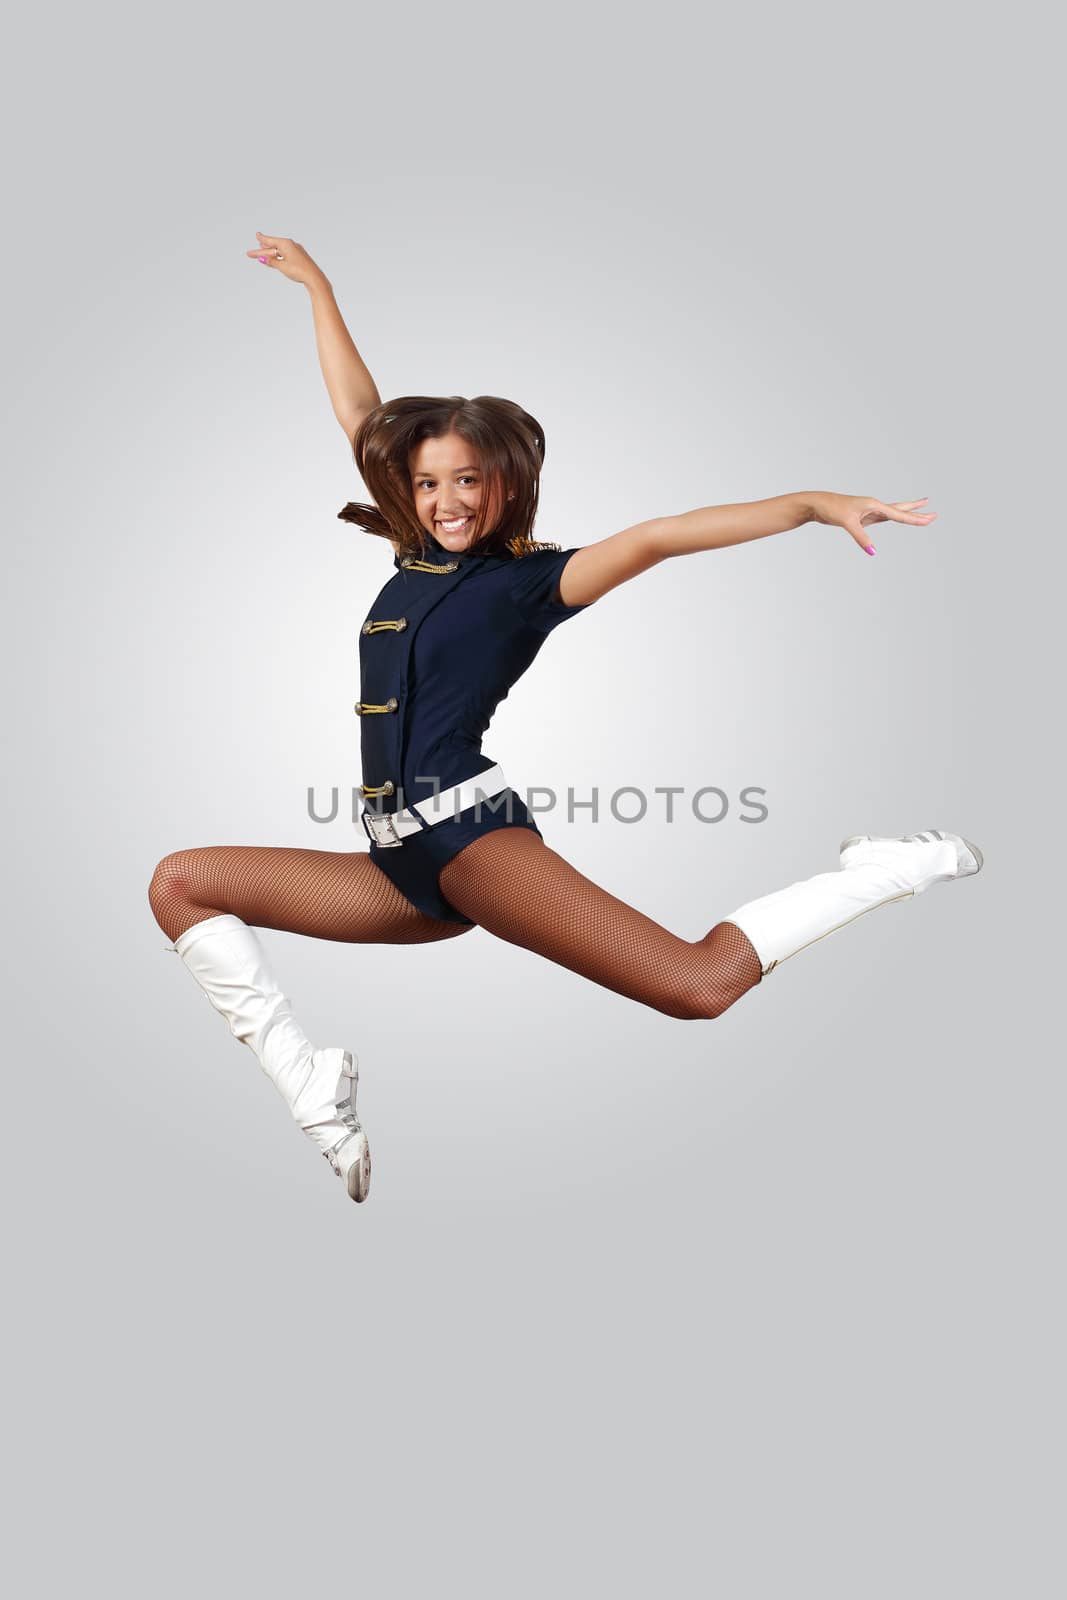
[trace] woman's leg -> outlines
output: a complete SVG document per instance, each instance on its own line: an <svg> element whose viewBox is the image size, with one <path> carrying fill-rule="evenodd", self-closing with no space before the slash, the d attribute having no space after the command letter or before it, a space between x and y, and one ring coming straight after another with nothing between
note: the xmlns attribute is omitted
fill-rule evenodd
<svg viewBox="0 0 1067 1600"><path fill-rule="evenodd" d="M148 895L157 923L172 941L196 923L227 912L251 925L342 942L408 944L446 939L468 930L465 924L447 922L419 912L378 868L367 851L339 853L297 848L242 846L219 846L181 850L166 857L155 868Z"/></svg>
<svg viewBox="0 0 1067 1600"><path fill-rule="evenodd" d="M366 1136L355 1111L357 1072L354 1054L339 1047L314 1048L296 1019L251 924L335 941L410 944L449 938L468 930L465 924L446 922L419 912L381 872L366 852L336 853L290 848L219 846L175 852L158 863L148 893L155 917L214 1009L222 1015L235 1038L249 1046L287 1104L295 1121L328 1159L355 1201L366 1199L370 1178L370 1156Z"/></svg>
<svg viewBox="0 0 1067 1600"><path fill-rule="evenodd" d="M744 933L728 922L719 923L702 939L690 944L584 877L528 828L500 828L473 841L448 863L439 876L440 890L454 907L496 936L533 951L605 987L673 1017L688 1020L716 1018L761 979L761 963Z"/></svg>
<svg viewBox="0 0 1067 1600"><path fill-rule="evenodd" d="M974 875L982 867L982 852L960 836L936 831L899 838L855 837L842 846L840 870L801 881L744 905L695 943L683 941L585 878L526 828L505 828L475 840L443 868L438 884L451 904L497 936L526 947L598 983L677 1019L715 1018L783 960L875 908L922 893L934 883Z"/></svg>

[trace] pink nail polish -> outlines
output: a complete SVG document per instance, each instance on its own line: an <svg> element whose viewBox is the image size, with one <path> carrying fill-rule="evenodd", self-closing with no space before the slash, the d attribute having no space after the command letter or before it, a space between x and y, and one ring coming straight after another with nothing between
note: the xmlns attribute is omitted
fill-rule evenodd
<svg viewBox="0 0 1067 1600"><path fill-rule="evenodd" d="M257 258L261 264L267 264L267 259L264 255Z"/></svg>
<svg viewBox="0 0 1067 1600"><path fill-rule="evenodd" d="M867 553L872 556L876 554L876 549L872 544L865 547Z"/></svg>

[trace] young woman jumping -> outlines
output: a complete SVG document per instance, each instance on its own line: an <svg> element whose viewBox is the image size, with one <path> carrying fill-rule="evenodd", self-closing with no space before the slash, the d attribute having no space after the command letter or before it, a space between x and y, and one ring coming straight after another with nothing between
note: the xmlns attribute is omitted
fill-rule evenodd
<svg viewBox="0 0 1067 1600"><path fill-rule="evenodd" d="M565 549L531 540L546 444L539 423L515 403L495 397L406 397L384 404L348 332L325 275L295 241L260 234L248 256L309 290L323 377L373 504L348 503L339 515L391 545L393 573L371 606L360 635L362 793L369 849L349 853L261 846L185 848L159 861L148 892L155 919L232 1033L251 1048L301 1126L359 1202L367 1196L371 1172L368 1142L356 1112L357 1067L354 1052L311 1046L268 966L254 926L353 943L414 944L456 937L476 925L672 1018L716 1019L783 960L870 910L980 870L982 853L960 836L937 830L893 838L856 836L842 843L839 870L800 881L733 910L698 941L688 943L592 882L546 845L525 804L480 746L495 707L533 661L551 629L665 559L767 537L813 521L840 527L870 554L869 526L886 521L925 526L935 518L922 501L890 503L816 490L649 520L584 547Z"/></svg>

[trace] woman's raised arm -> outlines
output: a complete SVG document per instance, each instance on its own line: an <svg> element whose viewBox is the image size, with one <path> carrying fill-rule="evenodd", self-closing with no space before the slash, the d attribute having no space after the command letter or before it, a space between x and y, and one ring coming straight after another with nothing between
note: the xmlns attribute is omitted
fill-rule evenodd
<svg viewBox="0 0 1067 1600"><path fill-rule="evenodd" d="M841 527L870 555L876 554L867 529L875 522L890 521L924 527L934 521L937 513L921 510L927 497L917 501L886 503L867 497L848 496L824 491L811 491L752 502L699 508L679 515L653 519L576 550L562 570L558 591L564 605L586 605L670 557L718 549L788 531L811 521Z"/></svg>
<svg viewBox="0 0 1067 1600"><path fill-rule="evenodd" d="M873 523L889 521L927 527L937 513L920 510L928 497L909 502L885 503L870 497L846 495L827 491L811 491L752 502L706 507L662 520L664 555L673 556L717 549L785 532L811 521L843 528L867 554L876 554L867 530Z"/></svg>
<svg viewBox="0 0 1067 1600"><path fill-rule="evenodd" d="M271 236L257 232L258 246L246 253L291 280L305 285L311 300L319 361L334 413L350 442L366 414L381 403L380 394L350 335L336 302L330 282L322 270L301 246L291 239Z"/></svg>

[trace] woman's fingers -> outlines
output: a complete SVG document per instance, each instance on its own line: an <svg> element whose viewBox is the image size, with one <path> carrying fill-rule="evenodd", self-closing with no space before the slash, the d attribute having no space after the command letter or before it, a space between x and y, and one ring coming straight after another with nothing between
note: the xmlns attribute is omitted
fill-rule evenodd
<svg viewBox="0 0 1067 1600"><path fill-rule="evenodd" d="M936 516L935 512L921 512L916 509L926 503L929 497L923 497L919 500L911 502L899 502L891 503L886 509L892 512L900 513L893 520L917 523L932 521Z"/></svg>
<svg viewBox="0 0 1067 1600"><path fill-rule="evenodd" d="M923 504L928 497L923 497L923 500L912 502L902 502L885 505L875 502L879 506L885 517L891 520L914 525L925 525L936 518L936 512L920 512L913 509Z"/></svg>
<svg viewBox="0 0 1067 1600"><path fill-rule="evenodd" d="M885 503L873 500L869 501L844 521L843 525L860 547L870 556L876 553L868 529L875 522L889 521L918 526L926 526L936 518L936 513L917 511L913 509L924 504L928 497L910 502Z"/></svg>
<svg viewBox="0 0 1067 1600"><path fill-rule="evenodd" d="M246 257L263 259L272 264L285 259L285 252L273 245L265 244L246 251Z"/></svg>
<svg viewBox="0 0 1067 1600"><path fill-rule="evenodd" d="M257 231L256 237L261 242L256 247L246 252L246 256L252 258L266 258L266 264L273 264L286 258L286 246L295 252L296 248L291 240L262 234Z"/></svg>
<svg viewBox="0 0 1067 1600"><path fill-rule="evenodd" d="M291 280L302 281L306 278L309 262L303 252L296 245L285 248L287 241L279 240L276 244L264 245L246 252L246 256L259 262Z"/></svg>
<svg viewBox="0 0 1067 1600"><path fill-rule="evenodd" d="M923 501L904 503L886 503L871 501L861 516L861 521L866 524L889 520L923 527L936 518L936 512L915 512L905 508L921 504Z"/></svg>
<svg viewBox="0 0 1067 1600"><path fill-rule="evenodd" d="M319 270L316 264L299 243L287 237L268 235L257 231L256 237L260 242L256 248L246 251L247 258L257 259L265 265L276 269L289 280L300 283L309 283Z"/></svg>
<svg viewBox="0 0 1067 1600"><path fill-rule="evenodd" d="M861 549L870 555L875 554L875 548L871 541L869 533L859 518L850 518L847 524L847 530Z"/></svg>

